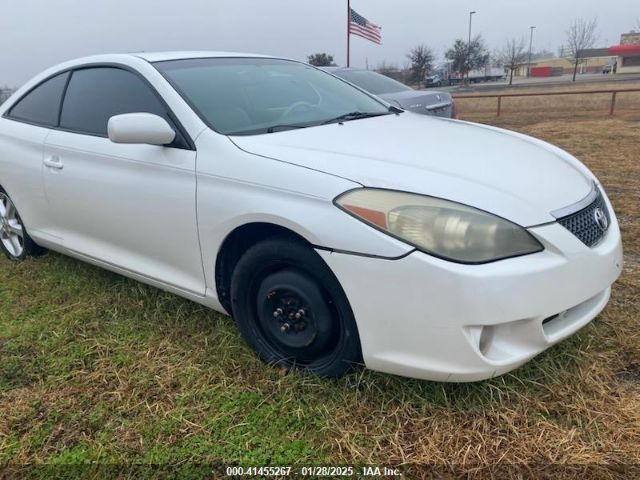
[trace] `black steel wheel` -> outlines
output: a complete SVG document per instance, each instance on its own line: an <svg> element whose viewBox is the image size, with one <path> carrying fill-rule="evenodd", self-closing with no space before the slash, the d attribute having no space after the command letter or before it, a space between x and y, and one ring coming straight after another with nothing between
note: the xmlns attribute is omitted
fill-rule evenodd
<svg viewBox="0 0 640 480"><path fill-rule="evenodd" d="M314 250L301 242L284 237L274 237L251 247L242 257L235 268L231 284L231 299L234 317L244 338L265 362L286 369L292 368L326 377L341 376L362 362L359 339L353 314L341 286L329 268Z"/></svg>

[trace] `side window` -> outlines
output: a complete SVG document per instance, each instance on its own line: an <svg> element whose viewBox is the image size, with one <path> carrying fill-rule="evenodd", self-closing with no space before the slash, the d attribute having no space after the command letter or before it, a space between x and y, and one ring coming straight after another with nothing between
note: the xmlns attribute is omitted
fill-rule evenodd
<svg viewBox="0 0 640 480"><path fill-rule="evenodd" d="M47 126L56 126L58 122L59 109L64 89L69 73L65 72L47 80L33 89L20 99L10 110L8 116L17 120L21 120Z"/></svg>
<svg viewBox="0 0 640 480"><path fill-rule="evenodd" d="M74 71L68 85L63 105L60 121L60 128L102 136L107 136L107 124L110 117L118 114L144 112L159 115L172 124L163 105L153 92L141 79L131 72L122 69L106 67L79 69Z"/></svg>

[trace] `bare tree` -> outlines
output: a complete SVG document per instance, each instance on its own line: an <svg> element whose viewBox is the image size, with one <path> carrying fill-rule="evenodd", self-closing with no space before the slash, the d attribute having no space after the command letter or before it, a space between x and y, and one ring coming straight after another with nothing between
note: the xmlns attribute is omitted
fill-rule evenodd
<svg viewBox="0 0 640 480"><path fill-rule="evenodd" d="M567 45L569 53L569 57L574 64L573 80L575 83L578 66L582 58L582 51L593 47L597 39L596 28L597 30L597 19L588 20L581 18L576 18L571 24L567 32Z"/></svg>
<svg viewBox="0 0 640 480"><path fill-rule="evenodd" d="M496 54L496 58L510 70L510 74L509 85L512 85L513 81L514 70L527 59L525 38L519 39L513 38L507 40L507 41L503 48Z"/></svg>
<svg viewBox="0 0 640 480"><path fill-rule="evenodd" d="M419 45L410 50L407 56L411 63L410 69L411 71L411 80L417 83L423 83L425 76L432 68L434 57L432 50L424 45Z"/></svg>

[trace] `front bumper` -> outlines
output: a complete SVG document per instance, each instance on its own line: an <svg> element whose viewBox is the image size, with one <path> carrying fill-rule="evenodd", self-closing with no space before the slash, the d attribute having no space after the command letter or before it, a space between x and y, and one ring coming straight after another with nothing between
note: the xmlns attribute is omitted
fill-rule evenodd
<svg viewBox="0 0 640 480"><path fill-rule="evenodd" d="M358 326L365 365L373 370L429 380L460 382L481 380L503 374L519 366L589 323L608 303L611 285L620 275L622 267L622 248L618 223L612 214L612 223L602 242L593 248L588 248L566 229L557 223L529 229L545 246L544 252L482 265L463 265L444 261L417 251L399 260L388 260L317 250L340 280L353 309Z"/></svg>

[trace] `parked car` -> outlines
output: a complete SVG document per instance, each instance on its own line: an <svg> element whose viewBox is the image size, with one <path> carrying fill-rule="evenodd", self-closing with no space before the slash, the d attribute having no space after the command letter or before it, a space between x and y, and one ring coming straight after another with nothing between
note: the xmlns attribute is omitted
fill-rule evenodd
<svg viewBox="0 0 640 480"><path fill-rule="evenodd" d="M426 88L437 87L441 87L443 83L442 78L438 75L430 75L425 77L425 86Z"/></svg>
<svg viewBox="0 0 640 480"><path fill-rule="evenodd" d="M452 118L457 118L457 112L455 104L450 94L445 92L430 92L418 91L404 84L386 76L373 71L341 67L325 67L323 69L381 98L391 104L416 113Z"/></svg>
<svg viewBox="0 0 640 480"><path fill-rule="evenodd" d="M181 52L95 56L63 63L33 78L0 107L0 247L9 259L19 261L48 248L166 290L233 316L245 340L267 363L325 376L340 376L360 363L379 371L440 381L475 381L509 372L586 325L605 307L622 266L621 238L615 213L599 181L582 163L558 148L527 136L486 126L404 112L338 78L311 66L285 59L238 54Z"/></svg>
<svg viewBox="0 0 640 480"><path fill-rule="evenodd" d="M604 74L608 74L612 73L613 67L613 65L611 64L606 64L608 65L604 65L602 72Z"/></svg>

